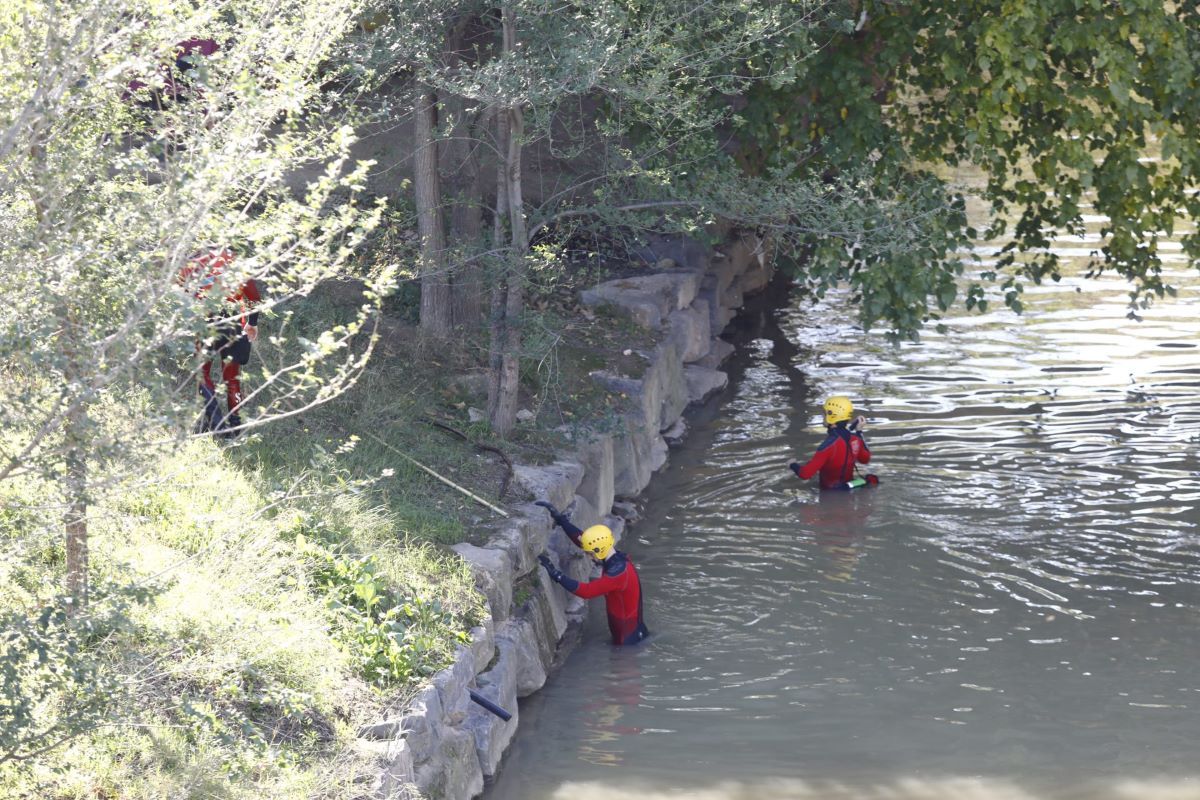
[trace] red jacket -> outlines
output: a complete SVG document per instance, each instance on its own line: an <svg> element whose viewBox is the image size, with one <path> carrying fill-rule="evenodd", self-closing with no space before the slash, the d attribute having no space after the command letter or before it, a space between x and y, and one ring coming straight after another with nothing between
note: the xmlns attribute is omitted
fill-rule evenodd
<svg viewBox="0 0 1200 800"><path fill-rule="evenodd" d="M640 581L633 563L624 553L616 551L603 563L603 572L600 578L580 584L571 592L581 598L588 599L605 596L607 617L613 644L618 645L637 643L648 634L642 616L642 602Z"/></svg>
<svg viewBox="0 0 1200 800"><path fill-rule="evenodd" d="M641 583L634 564L625 553L614 549L611 555L602 562L602 576L586 583L560 574L552 578L574 595L586 599L604 596L608 620L613 645L636 644L650 634L643 618ZM554 518L575 545L581 547L582 530L573 524L564 515L556 513Z"/></svg>
<svg viewBox="0 0 1200 800"><path fill-rule="evenodd" d="M845 427L831 426L827 437L810 460L797 471L799 478L807 480L820 471L820 485L822 489L831 489L854 478L854 467L856 463L867 464L870 460L870 452L861 433L852 432Z"/></svg>
<svg viewBox="0 0 1200 800"><path fill-rule="evenodd" d="M180 270L179 279L180 284L192 291L195 297L202 298L215 287L222 290L221 279L226 267L233 263L234 255L229 249L221 249L196 256L190 259L187 265ZM242 325L257 326L258 312L254 310L262 298L258 283L253 279L248 279L233 291L226 290L226 299L229 303L237 306L240 311Z"/></svg>

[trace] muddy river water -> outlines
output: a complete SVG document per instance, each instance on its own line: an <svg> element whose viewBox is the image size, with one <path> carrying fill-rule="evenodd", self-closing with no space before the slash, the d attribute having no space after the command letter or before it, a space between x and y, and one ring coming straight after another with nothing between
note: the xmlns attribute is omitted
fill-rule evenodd
<svg viewBox="0 0 1200 800"><path fill-rule="evenodd" d="M1128 288L1119 278L1086 279L1076 266L1060 283L1028 288L1023 317L1001 309L950 317L946 334L927 331L920 343L895 346L855 328L843 295L746 313L733 336L742 345L723 404L693 420L694 431L642 498L643 514L622 543L642 572L651 641L634 649L611 648L597 600L580 645L548 687L521 704L522 726L488 800L729 800L747 798L1200 798L1200 284L1180 259L1167 263L1180 296L1156 303L1140 323L1126 319ZM867 438L881 486L851 494L819 494L785 469L789 459L806 460L821 439L820 404L830 394L847 394L870 420ZM1095 240L1058 242L1064 254L1084 256Z"/></svg>

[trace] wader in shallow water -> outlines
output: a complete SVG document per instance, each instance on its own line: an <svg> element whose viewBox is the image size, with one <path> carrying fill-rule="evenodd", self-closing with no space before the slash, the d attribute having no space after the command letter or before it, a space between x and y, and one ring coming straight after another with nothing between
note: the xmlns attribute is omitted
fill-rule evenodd
<svg viewBox="0 0 1200 800"><path fill-rule="evenodd" d="M544 553L538 557L551 578L572 594L585 599L605 596L608 621L613 645L629 645L638 643L649 635L643 619L640 580L633 562L622 552L615 550L612 532L606 525L596 525L582 531L552 505L544 500L536 503L547 509L554 520L574 543L602 564L602 575L598 579L582 583L564 575Z"/></svg>
<svg viewBox="0 0 1200 800"><path fill-rule="evenodd" d="M871 454L860 431L866 420L860 416L850 424L853 408L850 399L843 397L830 397L824 405L825 422L828 427L828 435L811 459L804 466L794 461L788 466L801 480L807 480L820 472L820 489L851 489L859 486L878 484L878 478L871 474L859 479L855 475L856 465L869 463Z"/></svg>

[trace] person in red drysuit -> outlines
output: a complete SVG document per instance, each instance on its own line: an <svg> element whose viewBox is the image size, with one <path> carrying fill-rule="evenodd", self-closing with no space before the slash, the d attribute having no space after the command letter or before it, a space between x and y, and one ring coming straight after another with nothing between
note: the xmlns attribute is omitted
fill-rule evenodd
<svg viewBox="0 0 1200 800"><path fill-rule="evenodd" d="M565 575L552 563L546 554L539 555L538 559L552 579L574 595L586 599L604 596L609 626L613 645L630 645L638 643L650 634L643 620L641 584L635 566L626 554L615 549L613 534L607 526L595 525L583 531L570 522L569 518L547 501L537 501L537 505L547 508L553 519L574 543L602 564L602 576L594 580L582 583Z"/></svg>
<svg viewBox="0 0 1200 800"><path fill-rule="evenodd" d="M258 336L257 326L259 313L256 309L262 298L259 284L252 278L240 283L235 290L229 291L222 286L222 278L234 257L229 249L218 249L192 258L180 273L180 282L198 298L203 298L212 290L225 291L226 308L209 317L213 324L212 336L202 345L208 354L201 366L201 383L199 391L206 401L200 427L204 431L219 431L231 436L236 435L242 423L238 410L243 402L240 369L249 362L251 346ZM213 372L214 363L220 366L222 380L226 388L227 412L221 416Z"/></svg>
<svg viewBox="0 0 1200 800"><path fill-rule="evenodd" d="M811 459L804 465L792 461L788 466L804 481L820 472L820 489L834 489L847 488L846 483L855 477L855 464L869 464L871 454L861 433L866 418L860 416L851 421L853 406L848 398L838 396L829 398L824 405L824 415L828 430L828 435ZM868 483L876 483L873 476L867 476Z"/></svg>
<svg viewBox="0 0 1200 800"><path fill-rule="evenodd" d="M216 40L205 38L192 38L176 43L173 65L162 64L159 68L162 86L156 89L145 81L134 79L129 82L122 99L135 101L136 105L156 111L164 109L173 103L184 103L202 95L202 90L194 84L194 79L204 60L221 50Z"/></svg>

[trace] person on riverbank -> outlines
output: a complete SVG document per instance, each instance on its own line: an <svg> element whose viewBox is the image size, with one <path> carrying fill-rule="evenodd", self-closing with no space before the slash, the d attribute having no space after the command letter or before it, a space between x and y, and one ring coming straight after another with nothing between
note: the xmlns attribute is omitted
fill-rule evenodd
<svg viewBox="0 0 1200 800"><path fill-rule="evenodd" d="M854 411L850 400L842 395L828 398L824 405L824 417L827 428L827 436L811 459L804 465L792 461L788 466L801 480L808 480L819 472L821 490L849 488L848 483L855 478L855 465L869 463L871 454L862 434L866 420L860 415L851 421ZM871 474L865 478L867 483L875 484L879 480Z"/></svg>
<svg viewBox="0 0 1200 800"><path fill-rule="evenodd" d="M252 278L239 282L233 287L221 285L234 258L230 250L222 248L192 257L180 274L180 282L191 289L196 299L201 300L214 290L223 294L223 307L208 318L215 325L209 340L197 343L197 350L204 353L200 369L200 393L204 402L200 426L201 432L217 432L226 437L237 436L242 422L239 412L243 402L240 370L249 362L252 344L257 338L258 306L262 301L262 293L257 281ZM219 370L226 390L227 410L222 416L216 393L214 366Z"/></svg>
<svg viewBox="0 0 1200 800"><path fill-rule="evenodd" d="M574 544L585 551L602 565L602 575L597 579L582 583L567 576L553 564L546 554L539 555L538 559L551 578L569 592L581 598L588 599L603 596L605 600L609 627L614 645L630 645L638 643L650 634L643 620L641 584L635 566L625 553L615 549L612 531L606 525L594 525L583 531L574 525L569 518L547 501L537 501L537 505L547 509L555 523L564 531Z"/></svg>

